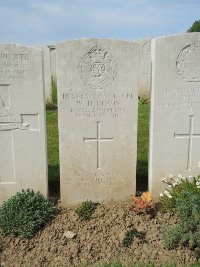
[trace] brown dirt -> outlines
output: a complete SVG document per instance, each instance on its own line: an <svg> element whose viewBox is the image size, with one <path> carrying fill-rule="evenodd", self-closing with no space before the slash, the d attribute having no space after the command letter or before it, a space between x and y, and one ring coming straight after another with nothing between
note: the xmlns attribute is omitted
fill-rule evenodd
<svg viewBox="0 0 200 267"><path fill-rule="evenodd" d="M10 237L3 237L2 242L2 249L0 252L1 266L9 267L34 266L73 266L93 264L100 261L109 261L115 259L125 259L129 258L134 262L140 261L145 262L153 261L159 267L161 263L170 262L174 260L179 262L179 266L186 266L195 261L195 257L194 252L186 248L180 247L178 249L170 250L165 249L161 237L161 229L163 225L176 223L176 218L169 214L163 214L158 212L155 218L151 219L146 215L138 215L134 212L130 210L130 204L120 204L98 205L96 210L92 216L90 221L86 222L80 220L74 209L62 209L55 219L44 228L36 234L34 238L28 240L26 239ZM136 237L130 247L124 247L122 241L127 231L134 227L146 234L144 241ZM74 232L78 235L73 239L68 239L64 236L64 232L69 230Z"/></svg>

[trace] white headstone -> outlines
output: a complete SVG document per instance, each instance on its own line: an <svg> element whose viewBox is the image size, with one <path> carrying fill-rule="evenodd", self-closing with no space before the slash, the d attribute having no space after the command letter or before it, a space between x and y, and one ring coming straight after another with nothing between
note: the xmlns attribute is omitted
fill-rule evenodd
<svg viewBox="0 0 200 267"><path fill-rule="evenodd" d="M0 45L0 204L9 197L22 189L31 188L42 193L47 196L47 166L46 143L44 103L43 82L44 78L42 68L42 51L39 49L15 45Z"/></svg>
<svg viewBox="0 0 200 267"><path fill-rule="evenodd" d="M60 44L56 47L58 90L59 128L61 183L61 201L64 206L68 206L80 203L88 199L94 201L102 202L126 200L130 198L130 195L135 193L135 184L137 144L137 90L138 82L137 78L138 54L138 47L135 43L131 42L112 40L85 39L85 40L70 41Z"/></svg>
<svg viewBox="0 0 200 267"><path fill-rule="evenodd" d="M151 107L150 145L149 177L150 181L150 189L156 197L164 189L164 185L160 182L163 177L169 178L170 173L176 177L179 173L185 176L200 174L200 167L198 166L200 161L200 69L200 33L185 34L177 35L156 39L152 41L152 84Z"/></svg>
<svg viewBox="0 0 200 267"><path fill-rule="evenodd" d="M151 83L150 85L151 71L151 39L149 38L147 39L143 39L134 41L139 45L140 49L140 53L139 74L139 86L138 93L139 97L149 97L150 95L150 89Z"/></svg>

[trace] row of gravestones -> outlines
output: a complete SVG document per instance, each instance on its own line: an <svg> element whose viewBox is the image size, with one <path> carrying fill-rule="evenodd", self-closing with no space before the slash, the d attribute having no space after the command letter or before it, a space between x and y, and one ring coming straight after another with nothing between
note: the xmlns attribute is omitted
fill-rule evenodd
<svg viewBox="0 0 200 267"><path fill-rule="evenodd" d="M140 65L141 46L139 42L94 39L69 41L56 45L56 49L52 49L56 54L56 76L58 87L59 139L61 186L61 200L64 207L76 204L88 199L99 202L118 201L125 200L135 193L136 183L137 119L137 112L138 90L141 71ZM156 198L163 189L161 179L171 174L198 175L200 171L200 60L200 33L191 33L153 39L151 43L151 102L150 125L149 168L149 189ZM13 45L0 45L0 204L9 197L22 189L31 188L44 194L48 194L47 156L45 118L45 108L44 93L47 79L44 49Z"/></svg>

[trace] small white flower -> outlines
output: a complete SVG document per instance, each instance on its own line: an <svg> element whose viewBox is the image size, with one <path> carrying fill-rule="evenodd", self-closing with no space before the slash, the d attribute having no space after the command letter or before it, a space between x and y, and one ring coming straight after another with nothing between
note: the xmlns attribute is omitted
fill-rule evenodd
<svg viewBox="0 0 200 267"><path fill-rule="evenodd" d="M165 195L162 193L160 193L160 197L163 197Z"/></svg>
<svg viewBox="0 0 200 267"><path fill-rule="evenodd" d="M172 197L169 192L170 191L165 190L164 193L167 197L172 198Z"/></svg>
<svg viewBox="0 0 200 267"><path fill-rule="evenodd" d="M198 162L198 167L200 167L200 162Z"/></svg>
<svg viewBox="0 0 200 267"><path fill-rule="evenodd" d="M169 178L173 178L173 174L171 174L170 173Z"/></svg>

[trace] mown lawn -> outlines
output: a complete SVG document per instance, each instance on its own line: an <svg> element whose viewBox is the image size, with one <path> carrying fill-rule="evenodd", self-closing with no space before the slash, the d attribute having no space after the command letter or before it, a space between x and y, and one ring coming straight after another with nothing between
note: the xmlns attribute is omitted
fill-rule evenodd
<svg viewBox="0 0 200 267"><path fill-rule="evenodd" d="M143 191L147 190L147 186L148 164L148 141L149 119L149 104L140 104L138 110L138 134L137 165L137 191ZM59 182L59 158L58 135L58 117L57 110L48 110L46 118L47 120L47 130L48 152L48 161L49 179L50 183Z"/></svg>

